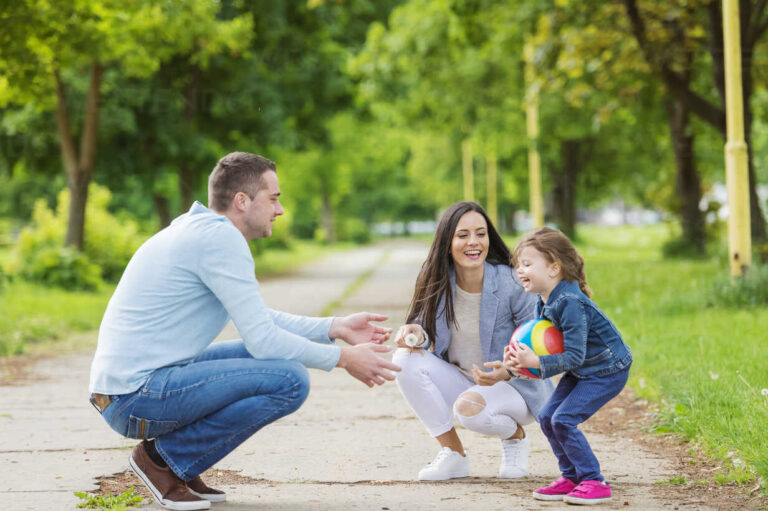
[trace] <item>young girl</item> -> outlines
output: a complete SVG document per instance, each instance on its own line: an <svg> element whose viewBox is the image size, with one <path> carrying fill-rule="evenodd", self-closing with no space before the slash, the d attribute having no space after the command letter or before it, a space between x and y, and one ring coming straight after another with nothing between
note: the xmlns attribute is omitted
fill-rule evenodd
<svg viewBox="0 0 768 511"><path fill-rule="evenodd" d="M539 294L534 316L550 320L564 335L564 353L544 356L538 356L524 345L518 345L517 350L506 349L504 363L509 371L519 376L521 367L540 369L542 379L564 373L554 393L539 414L538 419L558 461L562 476L548 486L534 491L533 498L540 500L561 500L574 504L590 504L608 501L611 497L610 485L604 481L598 461L578 426L619 393L627 381L632 354L614 325L590 298L591 291L586 282L583 260L566 236L554 229L543 227L527 235L516 248L512 257L512 263L526 292Z"/></svg>

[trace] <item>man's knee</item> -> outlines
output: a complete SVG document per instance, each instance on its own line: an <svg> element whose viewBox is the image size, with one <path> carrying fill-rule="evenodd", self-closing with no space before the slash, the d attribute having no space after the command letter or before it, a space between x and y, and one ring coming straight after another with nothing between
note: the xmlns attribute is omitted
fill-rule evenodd
<svg viewBox="0 0 768 511"><path fill-rule="evenodd" d="M299 362L292 361L288 361L283 369L287 383L283 390L287 397L292 402L294 411L300 407L306 400L309 394L310 386L310 377L308 371L304 365Z"/></svg>
<svg viewBox="0 0 768 511"><path fill-rule="evenodd" d="M454 404L454 414L460 417L469 418L476 416L484 410L486 406L486 402L482 396L476 392L470 391L462 393Z"/></svg>

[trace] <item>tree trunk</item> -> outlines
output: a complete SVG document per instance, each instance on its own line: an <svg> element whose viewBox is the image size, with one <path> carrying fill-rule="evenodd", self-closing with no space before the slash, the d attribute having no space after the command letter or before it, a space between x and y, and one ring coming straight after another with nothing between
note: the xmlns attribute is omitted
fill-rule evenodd
<svg viewBox="0 0 768 511"><path fill-rule="evenodd" d="M554 184L553 189L553 211L555 219L561 231L569 237L573 237L575 233L576 213L576 190L577 178L583 167L583 139L566 139L561 142L561 166L559 171L553 173Z"/></svg>
<svg viewBox="0 0 768 511"><path fill-rule="evenodd" d="M181 213L186 212L191 206L193 201L194 187L194 177L188 161L185 159L180 162L178 171L179 175L178 177L179 181L179 190L181 202Z"/></svg>
<svg viewBox="0 0 768 511"><path fill-rule="evenodd" d="M744 131L745 141L747 145L748 157L749 190L750 208L750 216L751 236L754 241L761 243L765 243L768 239L765 218L757 191L757 181L755 171L751 132L753 118L751 109L749 103L753 85L750 66L750 74L743 74L744 120Z"/></svg>
<svg viewBox="0 0 768 511"><path fill-rule="evenodd" d="M103 69L99 61L91 64L90 80L85 103L83 127L80 142L80 153L78 157L71 131L69 115L66 102L66 90L58 69L54 69L57 97L57 112L56 117L62 155L67 176L68 187L70 191L70 201L65 245L82 250L84 244L85 214L89 184L93 174L97 144L98 126L100 107L100 91Z"/></svg>
<svg viewBox="0 0 768 511"><path fill-rule="evenodd" d="M661 78L667 90L685 104L686 108L719 131L726 140L726 128L724 94L724 76L723 27L720 2L712 2L707 5L710 28L709 49L713 63L713 80L721 100L720 107L714 105L691 89L689 79L679 72L674 71L670 60L666 61L661 57L671 52L657 51L648 40L644 21L637 4L637 0L623 0L632 28L633 33L647 61ZM751 117L752 69L754 48L757 42L768 29L768 20L763 18L767 3L761 0L754 5L745 0L740 0L740 10L743 96L745 140L748 144L751 140ZM768 240L765 218L757 197L757 184L755 178L752 148L748 145L748 153L751 232L753 239L760 242Z"/></svg>
<svg viewBox="0 0 768 511"><path fill-rule="evenodd" d="M702 196L700 179L696 167L694 153L694 135L689 125L689 111L685 104L677 98L669 98L666 107L675 158L676 174L676 188L679 200L678 206L683 232L683 238L693 246L697 252L703 255L706 251L706 239L704 217L699 207Z"/></svg>
<svg viewBox="0 0 768 511"><path fill-rule="evenodd" d="M329 187L325 179L321 177L322 212L322 225L326 235L326 241L332 243L336 241L336 234L334 229L333 216Z"/></svg>
<svg viewBox="0 0 768 511"><path fill-rule="evenodd" d="M196 123L198 111L198 107L200 83L200 68L197 66L192 66L190 70L190 80L185 91L185 104L184 115L185 131L188 137L192 136L196 129ZM182 158L179 166L179 189L181 200L181 206L182 212L187 211L191 206L194 199L194 195L197 173L192 170L188 150L184 150Z"/></svg>
<svg viewBox="0 0 768 511"><path fill-rule="evenodd" d="M155 210L158 216L159 220L159 226L161 230L170 225L171 221L170 207L168 198L164 196L157 193L153 193L153 201L155 206Z"/></svg>

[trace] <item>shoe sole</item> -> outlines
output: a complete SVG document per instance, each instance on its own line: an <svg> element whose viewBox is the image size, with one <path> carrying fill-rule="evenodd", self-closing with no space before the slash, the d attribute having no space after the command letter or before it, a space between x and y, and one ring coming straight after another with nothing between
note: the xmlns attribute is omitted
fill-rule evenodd
<svg viewBox="0 0 768 511"><path fill-rule="evenodd" d="M170 509L176 511L195 511L209 509L211 505L209 501L197 502L175 502L165 500L143 471L137 465L132 455L130 456L129 463L131 468L143 483L150 491L158 504L167 509Z"/></svg>
<svg viewBox="0 0 768 511"><path fill-rule="evenodd" d="M611 497L599 498L583 498L564 496L563 501L570 504L583 505L593 505L602 503L610 501L612 499Z"/></svg>
<svg viewBox="0 0 768 511"><path fill-rule="evenodd" d="M533 492L532 495L534 499L542 501L563 501L565 494L555 495L550 495Z"/></svg>
<svg viewBox="0 0 768 511"><path fill-rule="evenodd" d="M460 474L456 475L452 475L447 477L418 477L417 480L420 481L442 481L446 480L464 478L469 477L469 472Z"/></svg>
<svg viewBox="0 0 768 511"><path fill-rule="evenodd" d="M527 471L520 474L510 475L499 473L498 476L501 479L519 479L527 477L528 473L528 471Z"/></svg>
<svg viewBox="0 0 768 511"><path fill-rule="evenodd" d="M226 501L226 494L207 494L199 493L188 487L188 489L191 493L200 498L207 500L211 502L222 502Z"/></svg>

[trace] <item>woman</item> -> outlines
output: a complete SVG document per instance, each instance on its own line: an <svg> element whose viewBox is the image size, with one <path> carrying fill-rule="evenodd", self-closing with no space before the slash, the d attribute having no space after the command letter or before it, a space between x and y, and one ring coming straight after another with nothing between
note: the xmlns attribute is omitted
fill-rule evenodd
<svg viewBox="0 0 768 511"><path fill-rule="evenodd" d="M419 472L418 480L443 480L469 476L469 462L453 424L453 418L465 428L502 439L502 460L498 477L517 478L527 476L530 442L522 426L534 422L539 410L552 393L552 382L512 378L502 364L503 351L516 327L533 316L533 299L522 288L509 262L510 252L481 207L474 202L461 202L451 206L442 216L428 256L418 277L406 324L398 330L395 341L399 347L392 360L403 369L397 376L398 387L431 436L435 437L441 448L436 458ZM478 369L482 365L490 371Z"/></svg>

